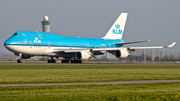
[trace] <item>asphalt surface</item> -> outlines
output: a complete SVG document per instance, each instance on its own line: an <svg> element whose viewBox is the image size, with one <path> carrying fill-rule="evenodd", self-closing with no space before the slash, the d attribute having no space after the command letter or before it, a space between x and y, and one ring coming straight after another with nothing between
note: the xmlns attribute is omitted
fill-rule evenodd
<svg viewBox="0 0 180 101"><path fill-rule="evenodd" d="M180 63L178 64L165 64L151 63L118 63L114 62L110 63L106 63L100 62L102 63L89 63L75 64L67 63L69 64L65 63L0 63L0 65L180 65Z"/></svg>
<svg viewBox="0 0 180 101"><path fill-rule="evenodd" d="M113 84L139 84L154 83L165 83L176 82L180 82L180 80L145 80L141 81L119 81L105 82L93 82L79 83L41 83L27 84L0 84L0 87L16 86L47 86L62 85L60 86L65 85L98 85Z"/></svg>

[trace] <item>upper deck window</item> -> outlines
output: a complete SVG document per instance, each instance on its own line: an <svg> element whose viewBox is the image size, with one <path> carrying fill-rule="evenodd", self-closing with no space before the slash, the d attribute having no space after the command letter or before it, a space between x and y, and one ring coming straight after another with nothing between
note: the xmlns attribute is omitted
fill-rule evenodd
<svg viewBox="0 0 180 101"><path fill-rule="evenodd" d="M28 35L31 37L40 37L37 35Z"/></svg>
<svg viewBox="0 0 180 101"><path fill-rule="evenodd" d="M12 34L15 35L20 35L22 34L16 33Z"/></svg>
<svg viewBox="0 0 180 101"><path fill-rule="evenodd" d="M44 37L50 37L48 36L41 36Z"/></svg>

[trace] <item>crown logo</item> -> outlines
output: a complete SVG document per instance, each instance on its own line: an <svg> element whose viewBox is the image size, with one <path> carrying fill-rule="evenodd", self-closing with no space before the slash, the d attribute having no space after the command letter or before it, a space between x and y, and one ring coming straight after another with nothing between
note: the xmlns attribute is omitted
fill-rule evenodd
<svg viewBox="0 0 180 101"><path fill-rule="evenodd" d="M118 29L120 28L120 24L119 26L117 22L117 25L114 26Z"/></svg>
<svg viewBox="0 0 180 101"><path fill-rule="evenodd" d="M37 36L36 38L35 36L35 40L38 40Z"/></svg>

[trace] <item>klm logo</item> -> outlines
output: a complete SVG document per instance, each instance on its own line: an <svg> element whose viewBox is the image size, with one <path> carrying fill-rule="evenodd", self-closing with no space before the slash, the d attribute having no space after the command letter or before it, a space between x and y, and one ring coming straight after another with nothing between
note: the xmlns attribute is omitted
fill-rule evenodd
<svg viewBox="0 0 180 101"><path fill-rule="evenodd" d="M116 29L112 29L112 33L115 34L122 34L122 30L120 29L120 25L118 25L118 22L116 26L115 24Z"/></svg>
<svg viewBox="0 0 180 101"><path fill-rule="evenodd" d="M37 40L39 39L36 37L35 38L34 43L41 43L41 40Z"/></svg>

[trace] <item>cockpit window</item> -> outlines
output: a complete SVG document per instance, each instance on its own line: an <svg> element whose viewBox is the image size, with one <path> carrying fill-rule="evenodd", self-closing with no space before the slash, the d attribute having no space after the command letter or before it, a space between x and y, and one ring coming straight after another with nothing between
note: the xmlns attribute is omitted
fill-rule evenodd
<svg viewBox="0 0 180 101"><path fill-rule="evenodd" d="M20 35L22 34L16 33L13 34L16 35Z"/></svg>

